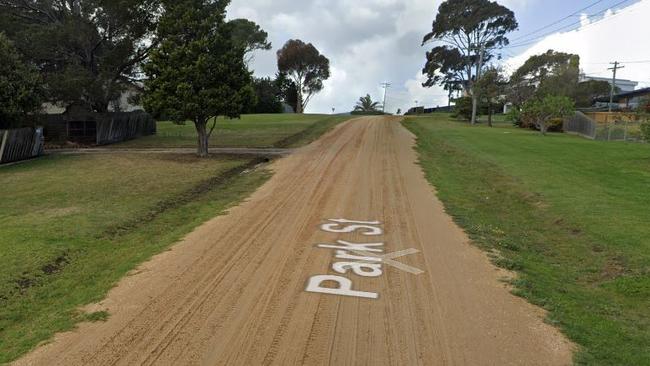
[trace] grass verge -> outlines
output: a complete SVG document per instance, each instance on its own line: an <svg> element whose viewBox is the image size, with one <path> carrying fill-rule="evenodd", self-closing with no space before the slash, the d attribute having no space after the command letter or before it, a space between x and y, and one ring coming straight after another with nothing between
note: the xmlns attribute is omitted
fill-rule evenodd
<svg viewBox="0 0 650 366"><path fill-rule="evenodd" d="M343 116L299 114L271 114L267 115L242 115L241 119L234 120L219 118L215 129L210 140L210 147L248 147L252 148L293 147L303 146L314 140L335 125L353 117ZM158 134L110 146L114 148L166 148L195 147L197 143L196 131L194 125L190 122L183 125L178 125L171 122L158 122Z"/></svg>
<svg viewBox="0 0 650 366"><path fill-rule="evenodd" d="M18 165L0 168L0 183L3 193L0 203L0 318L0 363L14 360L40 342L51 338L54 333L71 329L78 321L100 321L108 318L106 313L81 314L78 310L80 306L99 301L125 275L139 264L173 244L206 220L218 215L247 196L268 179L270 174L263 169L247 170L258 161L234 157L212 157L208 159L198 159L191 155L141 154L117 154L112 155L52 156Z"/></svg>
<svg viewBox="0 0 650 366"><path fill-rule="evenodd" d="M447 115L407 119L403 124L418 136L417 148L423 169L448 211L478 245L487 250L497 250L499 254L494 263L517 272L517 279L513 281L515 293L548 310L548 321L557 326L580 347L574 361L580 365L650 365L650 225L650 145L596 142L559 134L543 137L536 133L512 128L473 127L450 121Z"/></svg>

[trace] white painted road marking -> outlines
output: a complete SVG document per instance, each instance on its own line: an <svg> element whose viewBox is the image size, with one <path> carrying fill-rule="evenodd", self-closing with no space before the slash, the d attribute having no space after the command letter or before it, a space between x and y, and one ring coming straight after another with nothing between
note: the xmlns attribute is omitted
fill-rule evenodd
<svg viewBox="0 0 650 366"><path fill-rule="evenodd" d="M327 249L336 249L335 258L345 260L332 263L332 270L340 274L347 274L350 270L355 274L362 277L378 277L383 274L382 265L386 264L403 271L417 275L425 272L417 268L393 260L407 255L419 253L417 249L408 249L386 254L376 254L384 252L384 243L353 243L343 240L337 240L335 244L318 244L317 247ZM369 292L352 290L353 281L345 277L334 275L317 275L310 278L306 288L306 292L312 292L336 295L376 299L380 296L374 292ZM378 221L355 221L344 219L329 219L330 222L320 226L323 231L334 233L353 233L357 231L366 236L375 236L383 234L383 230L376 226L382 223ZM338 288L322 287L324 282L337 282Z"/></svg>

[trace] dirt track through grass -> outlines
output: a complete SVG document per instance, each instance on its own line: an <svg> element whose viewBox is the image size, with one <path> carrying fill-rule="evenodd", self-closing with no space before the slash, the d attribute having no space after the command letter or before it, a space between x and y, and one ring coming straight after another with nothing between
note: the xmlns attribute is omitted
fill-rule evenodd
<svg viewBox="0 0 650 366"><path fill-rule="evenodd" d="M413 136L393 117L372 117L347 121L321 139L272 165L275 175L248 200L225 215L209 221L167 252L154 258L120 283L106 299L88 310L109 312L108 321L83 325L76 331L58 335L56 341L31 353L17 364L78 365L210 364L215 365L301 364L484 365L565 365L571 362L571 346L555 328L543 322L544 312L509 293L501 278L508 273L496 269L445 213L416 163ZM335 249L356 243L370 243L371 249L385 254L412 248L418 252L395 258L398 262L424 270L419 276L381 259L354 260L353 251ZM367 222L353 227L336 218ZM334 283L319 280L321 275L337 276Z"/></svg>

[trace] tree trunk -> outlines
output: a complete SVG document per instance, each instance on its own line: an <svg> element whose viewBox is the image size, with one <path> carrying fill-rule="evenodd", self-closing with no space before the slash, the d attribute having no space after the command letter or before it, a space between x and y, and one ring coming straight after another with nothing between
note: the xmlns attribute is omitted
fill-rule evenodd
<svg viewBox="0 0 650 366"><path fill-rule="evenodd" d="M299 90L297 93L297 96L296 111L294 111L298 114L303 114L303 100L302 91Z"/></svg>
<svg viewBox="0 0 650 366"><path fill-rule="evenodd" d="M539 124L540 131L542 135L546 135L546 121L542 120Z"/></svg>
<svg viewBox="0 0 650 366"><path fill-rule="evenodd" d="M197 132L198 140L197 151L197 155L203 158L208 156L209 152L209 137L207 131L207 120L202 119L198 119L195 121L195 125Z"/></svg>
<svg viewBox="0 0 650 366"><path fill-rule="evenodd" d="M493 109L493 105L489 100L488 102L488 125L489 127L493 127L492 123Z"/></svg>
<svg viewBox="0 0 650 366"><path fill-rule="evenodd" d="M478 106L478 97L475 90L473 90L472 93L472 108L471 125L476 125Z"/></svg>
<svg viewBox="0 0 650 366"><path fill-rule="evenodd" d="M477 65L476 76L476 80L472 86L472 113L471 124L474 125L476 124L478 109L478 95L475 84L480 81L484 54L484 49L482 45L479 52L479 61Z"/></svg>

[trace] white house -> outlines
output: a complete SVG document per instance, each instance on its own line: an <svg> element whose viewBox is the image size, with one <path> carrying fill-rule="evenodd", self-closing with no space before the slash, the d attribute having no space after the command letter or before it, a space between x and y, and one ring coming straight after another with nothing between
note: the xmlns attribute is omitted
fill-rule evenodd
<svg viewBox="0 0 650 366"><path fill-rule="evenodd" d="M630 92L635 90L639 83L634 81L623 79L617 79L615 86L619 88L621 92ZM581 73L579 82L592 81L607 81L611 86L612 78L596 77L586 75Z"/></svg>

